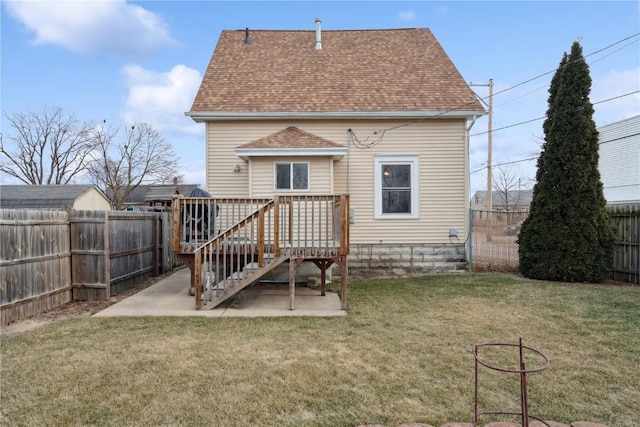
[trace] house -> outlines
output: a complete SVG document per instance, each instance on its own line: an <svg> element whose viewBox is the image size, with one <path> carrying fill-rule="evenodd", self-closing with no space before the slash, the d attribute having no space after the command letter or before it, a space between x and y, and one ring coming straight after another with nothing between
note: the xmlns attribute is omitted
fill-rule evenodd
<svg viewBox="0 0 640 427"><path fill-rule="evenodd" d="M222 31L188 116L206 126L206 185L213 198L241 197L296 205L301 209L287 215L294 229L304 223L310 231L322 229L324 216L310 208L313 198L347 197L330 203L336 208L348 205L348 223L339 229L348 232L341 254L348 257L349 274L377 275L463 269L465 265L465 238L468 221L468 132L474 120L486 112L429 29L351 30L323 31L317 19L315 31L230 30Z"/></svg>
<svg viewBox="0 0 640 427"><path fill-rule="evenodd" d="M127 210L165 210L171 206L171 201L174 196L178 194L188 196L195 188L199 188L199 184L175 184L166 185L140 185L135 188L124 201Z"/></svg>
<svg viewBox="0 0 640 427"><path fill-rule="evenodd" d="M640 203L640 115L639 115L599 127L599 167L605 198L609 204L624 203Z"/></svg>
<svg viewBox="0 0 640 427"><path fill-rule="evenodd" d="M97 186L89 184L83 184L79 185L2 185L0 188L0 207L10 209L64 209L87 210L103 210L107 211L111 210L111 204L109 200Z"/></svg>
<svg viewBox="0 0 640 427"><path fill-rule="evenodd" d="M492 191L492 211L525 211L529 209L532 198L533 190L529 189L521 190ZM471 208L475 210L487 210L487 191L476 191L472 197L470 204Z"/></svg>

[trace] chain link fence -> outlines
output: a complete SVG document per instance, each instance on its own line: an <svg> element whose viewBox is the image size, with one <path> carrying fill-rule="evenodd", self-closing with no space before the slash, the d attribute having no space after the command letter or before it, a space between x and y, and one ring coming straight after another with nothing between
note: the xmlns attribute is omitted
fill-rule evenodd
<svg viewBox="0 0 640 427"><path fill-rule="evenodd" d="M471 210L471 253L470 262L472 271L479 272L489 271L496 272L517 272L519 264L517 237L522 223L528 215L528 211L501 211Z"/></svg>

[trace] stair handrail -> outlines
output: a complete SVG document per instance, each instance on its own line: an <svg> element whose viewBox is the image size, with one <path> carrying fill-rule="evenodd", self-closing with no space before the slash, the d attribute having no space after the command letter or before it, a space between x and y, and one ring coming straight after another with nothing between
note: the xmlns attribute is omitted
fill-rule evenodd
<svg viewBox="0 0 640 427"><path fill-rule="evenodd" d="M264 213L271 209L275 206L275 201L272 199L267 202L229 228L195 249L194 254L194 268L193 268L196 305L196 309L202 309L202 283L201 279L202 257L202 251L209 247L213 248L236 232L247 226L257 218L264 220ZM264 266L264 224L259 222L258 239L259 242L258 247L259 252L258 257L259 266Z"/></svg>

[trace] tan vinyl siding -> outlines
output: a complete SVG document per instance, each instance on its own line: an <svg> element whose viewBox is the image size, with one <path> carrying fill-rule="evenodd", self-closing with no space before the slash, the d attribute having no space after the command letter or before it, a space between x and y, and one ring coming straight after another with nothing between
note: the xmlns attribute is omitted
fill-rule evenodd
<svg viewBox="0 0 640 427"><path fill-rule="evenodd" d="M294 195L301 194L326 195L333 194L331 187L331 163L333 160L327 157L312 157L308 158L292 157L256 157L251 159L251 180L252 184L251 193L251 197L263 198L264 197L272 197L275 195ZM288 163L290 162L297 162L308 163L309 167L309 189L289 191L283 190L276 191L274 188L274 163Z"/></svg>
<svg viewBox="0 0 640 427"><path fill-rule="evenodd" d="M309 194L350 193L355 222L351 226L351 242L355 244L424 243L450 243L449 228L456 228L461 239L452 243L463 243L467 226L465 121L461 119L436 119L420 121L383 133L382 130L407 123L407 121L282 121L211 122L207 126L207 189L213 196L246 196L259 197L273 195L273 159L252 159L252 195L249 184L249 165L235 155L234 148L291 126L344 145L349 144L350 155L333 162L333 192L328 173L330 166L320 166L327 158L304 158L312 162L310 169L312 176ZM419 218L410 220L390 220L374 219L374 159L376 154L399 155L419 155L419 183L420 195ZM370 148L357 148L348 141L347 130L351 128L361 143L372 144ZM315 187L318 172L327 177L327 186ZM232 166L238 162L242 170L234 174Z"/></svg>
<svg viewBox="0 0 640 427"><path fill-rule="evenodd" d="M107 211L111 210L110 202L100 192L94 188L92 188L78 196L73 205L73 209L80 210L100 210Z"/></svg>

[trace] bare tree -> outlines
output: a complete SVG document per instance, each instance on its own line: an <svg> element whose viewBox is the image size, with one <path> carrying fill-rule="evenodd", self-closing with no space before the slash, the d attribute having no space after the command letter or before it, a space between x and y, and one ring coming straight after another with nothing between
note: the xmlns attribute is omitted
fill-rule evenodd
<svg viewBox="0 0 640 427"><path fill-rule="evenodd" d="M528 179L523 178L520 172L509 166L498 166L498 170L494 177L493 184L493 190L500 203L503 211L512 211L516 209L524 202L528 189L527 187Z"/></svg>
<svg viewBox="0 0 640 427"><path fill-rule="evenodd" d="M0 172L18 179L26 184L37 185L66 184L72 182L84 173L89 154L93 147L87 136L87 125L80 125L74 115L66 115L60 107L49 108L45 106L40 112L30 111L6 116L13 131L8 137L9 142L5 145L4 138L0 140Z"/></svg>
<svg viewBox="0 0 640 427"><path fill-rule="evenodd" d="M91 128L89 132L89 138L96 147L91 155L92 159L88 166L87 171L94 183L104 191L111 199L112 203L116 209L123 209L125 201L134 189L143 184L153 184L167 181L173 178L176 174L178 159L171 144L167 141L149 124L141 123L125 128L122 132L104 124Z"/></svg>

